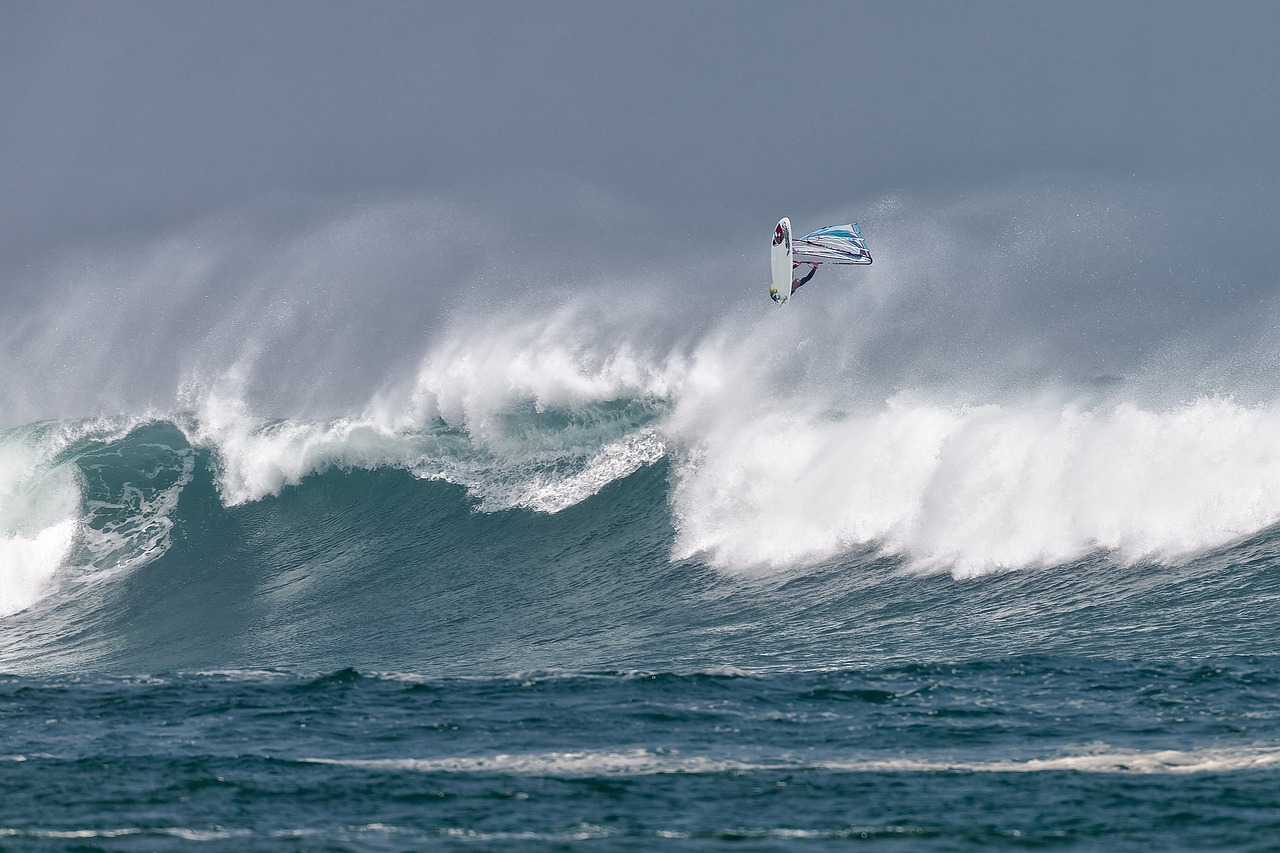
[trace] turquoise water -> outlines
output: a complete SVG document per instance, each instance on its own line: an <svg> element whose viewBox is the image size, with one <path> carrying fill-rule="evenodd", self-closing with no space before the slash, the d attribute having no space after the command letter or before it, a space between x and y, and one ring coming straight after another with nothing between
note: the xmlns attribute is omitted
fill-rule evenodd
<svg viewBox="0 0 1280 853"><path fill-rule="evenodd" d="M370 439L344 435L331 457L236 501L233 453L202 444L191 419L39 425L6 432L4 448L35 461L9 490L11 567L30 570L68 511L76 521L54 571L29 602L0 620L0 846L22 849L652 849L823 849L861 841L871 847L1149 849L1271 849L1280 823L1280 679L1277 532L1269 527L1180 558L1135 559L1098 547L1062 563L976 573L930 571L883 544L852 544L824 560L732 572L709 550L681 553L684 461L632 440L634 458L597 486L571 491L600 458L593 452L480 458L466 436L440 425L411 438L420 456L381 447L378 464L350 464ZM664 413L626 405L579 416L581 430L634 436ZM542 415L515 415L535 445ZM571 496L552 509L527 507L550 493ZM555 436L575 428L564 412L553 417ZM253 428L259 438L288 428L278 422ZM448 457L446 475L423 469Z"/></svg>

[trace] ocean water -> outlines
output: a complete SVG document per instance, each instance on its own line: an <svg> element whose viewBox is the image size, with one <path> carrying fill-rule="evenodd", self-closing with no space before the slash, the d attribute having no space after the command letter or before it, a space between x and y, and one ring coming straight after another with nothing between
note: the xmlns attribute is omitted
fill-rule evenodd
<svg viewBox="0 0 1280 853"><path fill-rule="evenodd" d="M63 326L5 326L5 427L0 430L0 848L61 850L796 849L1275 849L1280 820L1280 401L1269 389L1267 343L1247 324L1195 326L1202 305L1185 297L1180 315L1131 312L1133 290L1037 321L1071 276L1057 242L1094 240L1096 286L1133 280L1140 234L1113 227L1110 244L1066 226L1076 211L1019 200L976 200L937 219L886 201L864 227L878 262L855 281L820 277L786 310L727 285L670 310L681 279L669 271L629 270L649 298L620 297L617 279L587 284L568 302L534 286L510 304L471 303L446 317L417 316L373 336L361 252L386 221L362 215L247 262L244 242L185 237L89 267L48 298ZM961 272L941 260L992 220L989 248ZM325 251L336 243L346 267L330 281ZM707 277L737 270L733 257L712 260ZM106 293L112 310L70 309Z"/></svg>

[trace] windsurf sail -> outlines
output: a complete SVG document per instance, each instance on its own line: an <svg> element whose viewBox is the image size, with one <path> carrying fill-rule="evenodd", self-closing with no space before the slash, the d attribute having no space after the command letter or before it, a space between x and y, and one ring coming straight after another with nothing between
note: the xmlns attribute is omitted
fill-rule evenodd
<svg viewBox="0 0 1280 853"><path fill-rule="evenodd" d="M802 263L814 262L844 264L872 264L872 258L856 222L844 225L828 226L792 241L792 250L793 260Z"/></svg>

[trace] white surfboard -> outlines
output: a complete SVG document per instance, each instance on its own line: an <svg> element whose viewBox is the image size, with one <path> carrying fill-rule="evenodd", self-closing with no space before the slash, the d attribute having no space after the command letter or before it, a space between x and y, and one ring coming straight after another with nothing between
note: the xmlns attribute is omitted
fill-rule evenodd
<svg viewBox="0 0 1280 853"><path fill-rule="evenodd" d="M788 218L784 217L778 223L775 229L771 250L771 260L772 282L770 288L770 296L780 305L785 305L790 296L792 277L792 249L791 226Z"/></svg>

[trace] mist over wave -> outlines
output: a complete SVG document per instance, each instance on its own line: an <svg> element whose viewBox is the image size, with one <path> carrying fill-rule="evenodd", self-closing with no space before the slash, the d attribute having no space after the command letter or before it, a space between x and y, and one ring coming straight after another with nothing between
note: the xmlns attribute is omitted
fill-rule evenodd
<svg viewBox="0 0 1280 853"><path fill-rule="evenodd" d="M605 545L544 555L548 563L624 565L633 534L655 558L648 578L786 578L833 571L853 579L948 572L956 580L1058 565L1080 572L1155 564L1178 565L1246 544L1280 520L1280 402L1266 379L1269 347L1243 315L1261 287L1239 285L1222 305L1189 302L1180 283L1209 274L1194 258L1176 269L1164 258L1186 232L1152 216L1142 189L1115 198L1039 184L940 205L892 197L859 207L877 265L853 271L825 270L786 311L767 303L756 241L683 242L657 266L603 263L590 251L569 267L541 238L433 203L403 202L275 219L260 212L198 225L149 247L83 255L45 272L49 297L0 329L0 346L17 369L1 381L8 427L0 436L0 615L85 600L91 586L160 565L178 572L174 548L221 529L230 562L265 544L263 530L243 521L302 500L315 512L275 518L292 530L251 560L264 583L284 582L307 540L320 534L346 572L374 583L388 552L374 540L399 537L398 554L447 539L428 517L470 514L469 535L490 538L520 517L518 536L542 537L538 516L598 512ZM404 516L390 497L344 495L342 481L359 471L462 486L463 503L434 492L398 497L423 514ZM610 525L602 491L628 492L635 530ZM217 551L183 551L186 569Z"/></svg>

